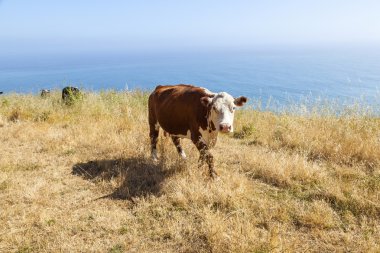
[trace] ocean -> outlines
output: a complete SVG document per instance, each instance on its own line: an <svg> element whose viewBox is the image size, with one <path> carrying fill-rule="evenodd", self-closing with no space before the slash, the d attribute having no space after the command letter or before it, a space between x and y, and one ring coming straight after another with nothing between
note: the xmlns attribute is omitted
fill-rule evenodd
<svg viewBox="0 0 380 253"><path fill-rule="evenodd" d="M380 54L376 51L352 51L326 50L314 51L300 50L278 51L265 50L254 52L220 52L151 53L73 54L67 54L44 56L27 56L7 57L0 59L0 91L7 93L37 93L42 89L60 89L68 85L77 86L88 91L113 90L131 90L135 89L152 90L157 84L192 84L205 87L214 92L225 91L235 96L243 95L255 100L259 100L264 103L271 101L280 105L284 105L307 99L328 99L345 102L359 100L371 105L379 105L380 95Z"/></svg>

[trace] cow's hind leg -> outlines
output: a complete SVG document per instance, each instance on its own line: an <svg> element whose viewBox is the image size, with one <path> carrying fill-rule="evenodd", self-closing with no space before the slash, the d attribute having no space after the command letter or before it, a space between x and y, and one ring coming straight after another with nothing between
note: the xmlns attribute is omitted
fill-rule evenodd
<svg viewBox="0 0 380 253"><path fill-rule="evenodd" d="M176 147L178 154L184 159L186 159L186 155L180 143L180 138L178 137L173 136L171 137L173 142Z"/></svg>
<svg viewBox="0 0 380 253"><path fill-rule="evenodd" d="M159 128L158 124L153 124L155 125L150 125L150 132L151 150L151 156L154 161L158 161L157 150L157 145L159 133Z"/></svg>
<svg viewBox="0 0 380 253"><path fill-rule="evenodd" d="M150 135L149 133L151 144L151 156L154 161L158 161L157 150L157 145L159 133L159 125L157 120L151 110L149 110L149 119Z"/></svg>
<svg viewBox="0 0 380 253"><path fill-rule="evenodd" d="M209 174L211 178L218 178L218 176L214 169L214 160L213 156L210 152L207 145L200 136L193 136L192 139L193 143L195 144L200 153L199 164L199 166L202 166L204 162L207 162L209 169Z"/></svg>

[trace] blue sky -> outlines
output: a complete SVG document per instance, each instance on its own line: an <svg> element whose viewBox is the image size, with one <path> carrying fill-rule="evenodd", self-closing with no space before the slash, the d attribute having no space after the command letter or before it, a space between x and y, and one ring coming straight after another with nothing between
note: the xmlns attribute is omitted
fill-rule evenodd
<svg viewBox="0 0 380 253"><path fill-rule="evenodd" d="M320 0L316 1L306 0L269 0L265 1L245 0L228 1L224 0L194 0L190 1L158 0L135 1L123 0L67 0L63 1L41 0L0 0L0 53L22 53L96 51L139 51L209 49L250 49L270 47L306 46L344 46L348 45L361 46L380 44L380 0Z"/></svg>

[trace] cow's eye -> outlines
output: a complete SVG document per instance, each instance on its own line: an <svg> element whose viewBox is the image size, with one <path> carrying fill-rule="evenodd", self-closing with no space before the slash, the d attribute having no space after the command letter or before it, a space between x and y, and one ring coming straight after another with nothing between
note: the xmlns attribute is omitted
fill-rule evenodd
<svg viewBox="0 0 380 253"><path fill-rule="evenodd" d="M236 108L235 105L234 107L232 107L233 112Z"/></svg>

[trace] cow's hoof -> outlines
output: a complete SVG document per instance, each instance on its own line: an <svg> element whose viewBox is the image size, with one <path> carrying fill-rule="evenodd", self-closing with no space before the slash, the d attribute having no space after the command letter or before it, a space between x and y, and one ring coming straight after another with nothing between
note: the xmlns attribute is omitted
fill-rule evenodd
<svg viewBox="0 0 380 253"><path fill-rule="evenodd" d="M184 151L183 150L180 154L181 157L184 161L185 159L186 161L187 157Z"/></svg>
<svg viewBox="0 0 380 253"><path fill-rule="evenodd" d="M217 173L213 171L214 172L210 172L210 177L212 180L219 181L220 179L220 178Z"/></svg>
<svg viewBox="0 0 380 253"><path fill-rule="evenodd" d="M151 158L154 163L158 163L159 160L157 156L152 156Z"/></svg>

